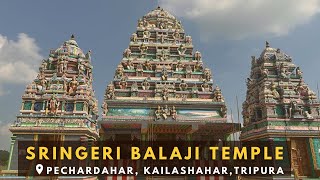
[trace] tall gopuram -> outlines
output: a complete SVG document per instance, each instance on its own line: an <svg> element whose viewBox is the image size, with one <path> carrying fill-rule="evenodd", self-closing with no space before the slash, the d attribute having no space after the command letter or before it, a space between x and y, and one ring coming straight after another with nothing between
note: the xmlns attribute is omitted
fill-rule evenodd
<svg viewBox="0 0 320 180"><path fill-rule="evenodd" d="M247 94L245 102L243 104L243 112L244 126L241 133L241 141L248 141L257 140L280 141L287 142L287 149L284 150L285 154L291 153L291 164L295 177L301 177L305 176L312 177L319 177L320 157L319 151L320 147L320 121L320 105L316 95L303 80L303 74L301 69L292 62L292 58L281 50L270 47L267 41L266 46L258 58L252 56L250 77L247 80Z"/></svg>
<svg viewBox="0 0 320 180"><path fill-rule="evenodd" d="M114 79L107 85L104 97L100 135L102 139L127 140L135 139L144 141L171 140L199 140L203 139L210 140L225 140L227 135L239 128L239 124L234 124L227 121L227 110L221 90L218 86L214 86L211 70L204 66L201 53L194 50L191 36L187 35L184 30L180 21L176 19L173 15L159 7L147 13L138 22L136 30L131 36L129 45L124 51L121 61L115 71Z"/></svg>
<svg viewBox="0 0 320 180"><path fill-rule="evenodd" d="M25 92L22 96L22 104L20 112L10 130L13 134L11 144L10 160L8 169L12 170L16 170L18 165L17 161L18 149L17 145L19 141L49 142L74 141L92 141L97 140L98 136L97 123L98 103L93 90L92 83L93 79L92 74L92 69L90 51L85 54L79 47L73 35L70 40L65 41L58 49L50 51L49 57L42 62L37 77L26 87Z"/></svg>

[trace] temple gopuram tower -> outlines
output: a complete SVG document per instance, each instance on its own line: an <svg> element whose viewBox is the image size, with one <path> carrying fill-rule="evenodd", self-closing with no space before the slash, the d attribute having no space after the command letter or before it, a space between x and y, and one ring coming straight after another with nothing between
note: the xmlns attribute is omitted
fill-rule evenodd
<svg viewBox="0 0 320 180"><path fill-rule="evenodd" d="M57 50L51 50L48 59L44 59L39 69L38 76L27 86L25 92L22 96L22 104L20 113L14 123L9 129L13 133L11 145L11 151L8 169L13 170L17 170L17 156L18 152L17 145L18 141L33 141L37 142L42 141L58 142L65 141L90 141L97 140L98 136L98 132L96 127L97 121L98 106L92 86L93 77L92 76L92 69L90 51L85 54L79 47L73 34L70 40L65 41Z"/></svg>
<svg viewBox="0 0 320 180"><path fill-rule="evenodd" d="M101 138L105 139L124 140L138 139L139 140L175 140L179 139L183 140L202 139L211 140L226 139L227 135L240 125L227 122L227 109L220 88L213 85L212 73L210 69L204 66L201 53L194 50L191 36L187 35L184 30L180 21L168 12L159 7L144 15L139 21L136 30L131 36L130 39L129 47L124 50L122 59L116 69L114 78L107 86L102 107L103 111L101 125Z"/></svg>
<svg viewBox="0 0 320 180"><path fill-rule="evenodd" d="M267 41L266 46L259 58L252 56L250 77L247 80L247 94L245 102L243 104L243 112L244 126L240 137L242 141L260 140L279 141L287 142L288 148L283 151L291 153L291 164L295 177L319 177L320 163L320 156L319 152L320 146L320 121L320 105L315 93L310 89L303 79L303 74L301 69L292 62L292 58L279 49L270 47Z"/></svg>

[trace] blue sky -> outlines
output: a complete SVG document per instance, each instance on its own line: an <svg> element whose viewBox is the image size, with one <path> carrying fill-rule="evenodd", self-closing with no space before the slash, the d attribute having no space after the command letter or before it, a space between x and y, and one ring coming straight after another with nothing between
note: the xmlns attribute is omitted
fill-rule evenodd
<svg viewBox="0 0 320 180"><path fill-rule="evenodd" d="M180 19L187 34L192 36L195 49L201 51L206 66L212 69L215 83L219 85L225 97L229 110L232 109L236 118L236 102L235 97L239 96L239 105L241 106L246 94L245 80L250 71L251 55L259 56L265 45L265 40L269 41L272 47L279 48L293 57L294 63L301 67L305 80L316 93L320 74L318 70L320 66L319 55L320 45L320 18L319 14L320 4L318 0L303 1L295 0L270 1L254 0L163 0L156 1L146 0L112 0L104 1L100 0L86 1L82 0L30 1L7 0L0 2L0 119L1 149L8 149L10 133L7 129L9 124L14 121L21 105L21 97L26 86L33 78L42 58L48 58L49 50L58 48L65 40L69 39L71 34L75 34L78 44L86 52L91 49L94 68L94 89L101 105L105 88L112 78L116 67L121 59L123 50L128 46L130 35L135 31L138 19L151 10L160 5Z"/></svg>

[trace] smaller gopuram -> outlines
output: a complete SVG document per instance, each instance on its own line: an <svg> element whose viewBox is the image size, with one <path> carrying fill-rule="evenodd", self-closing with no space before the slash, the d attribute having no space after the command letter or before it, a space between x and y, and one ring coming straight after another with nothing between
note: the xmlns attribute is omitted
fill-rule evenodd
<svg viewBox="0 0 320 180"><path fill-rule="evenodd" d="M214 85L211 70L204 65L201 53L199 51L195 51L191 36L187 35L182 26L181 22L168 12L159 7L144 15L138 22L136 30L131 36L130 40L129 47L124 50L120 64L117 66L113 80L107 86L105 94L105 99L102 106L103 111L100 131L102 139L127 140L137 139L143 141L172 140L226 140L229 134L239 129L239 124L227 122L227 110L221 90L218 86Z"/></svg>
<svg viewBox="0 0 320 180"><path fill-rule="evenodd" d="M320 115L320 105L316 95L308 86L303 79L303 73L301 69L294 64L291 57L279 49L270 47L267 41L266 46L259 57L252 56L250 77L246 80L247 86L247 93L245 102L243 104L243 113L244 125L240 137L242 141L265 140L276 142L277 141L287 142L287 149L283 151L291 153L291 166L295 177L319 177L320 169L320 156L319 152L320 146Z"/></svg>
<svg viewBox="0 0 320 180"><path fill-rule="evenodd" d="M25 92L22 96L22 104L20 112L16 120L10 128L12 135L11 148L9 164L8 170L16 170L18 165L17 159L18 151L18 141L50 142L77 141L92 141L97 140L98 136L97 123L98 103L93 90L92 83L93 79L92 74L93 67L91 64L90 50L86 55L79 47L73 35L70 40L65 41L57 50L51 50L48 58L43 60L40 66L38 76L26 87Z"/></svg>

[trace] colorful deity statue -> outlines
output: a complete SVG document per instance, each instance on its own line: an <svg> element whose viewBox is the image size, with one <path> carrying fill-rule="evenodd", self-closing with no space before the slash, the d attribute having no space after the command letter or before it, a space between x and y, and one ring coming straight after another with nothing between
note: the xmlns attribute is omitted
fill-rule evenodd
<svg viewBox="0 0 320 180"><path fill-rule="evenodd" d="M162 116L164 119L165 121L168 117L169 115L170 117L170 111L167 105L166 104L162 111Z"/></svg>
<svg viewBox="0 0 320 180"><path fill-rule="evenodd" d="M78 63L78 75L80 75L84 74L85 68L83 61L82 62L79 58Z"/></svg>
<svg viewBox="0 0 320 180"><path fill-rule="evenodd" d="M155 112L156 119L159 120L160 119L162 114L162 111L159 105L158 108Z"/></svg>
<svg viewBox="0 0 320 180"><path fill-rule="evenodd" d="M128 59L127 61L123 61L122 63L123 67L124 67L129 70L134 69L134 65L132 61L133 60Z"/></svg>
<svg viewBox="0 0 320 180"><path fill-rule="evenodd" d="M58 73L62 74L63 73L67 70L67 61L63 59L60 59L58 62Z"/></svg>
<svg viewBox="0 0 320 180"><path fill-rule="evenodd" d="M132 49L128 48L124 50L126 51L123 52L123 57L129 59L131 56L131 50Z"/></svg>
<svg viewBox="0 0 320 180"><path fill-rule="evenodd" d="M173 120L176 120L177 116L177 112L175 108L175 106L173 106L171 110L171 115Z"/></svg>
<svg viewBox="0 0 320 180"><path fill-rule="evenodd" d="M175 29L181 29L182 28L181 21L175 21L174 26Z"/></svg>
<svg viewBox="0 0 320 180"><path fill-rule="evenodd" d="M43 60L41 66L39 68L40 73L41 72L47 69L48 65L48 64L47 60Z"/></svg>
<svg viewBox="0 0 320 180"><path fill-rule="evenodd" d="M290 110L289 113L290 111L289 117L291 118L295 116L296 115L302 115L302 110L299 106L297 102L298 101L291 101L291 107L288 109Z"/></svg>
<svg viewBox="0 0 320 180"><path fill-rule="evenodd" d="M141 58L144 58L147 52L148 48L148 46L146 46L146 45L142 43L140 47L139 47Z"/></svg>
<svg viewBox="0 0 320 180"><path fill-rule="evenodd" d="M296 76L301 79L302 78L302 74L303 74L301 70L300 71L300 67L297 67L296 70Z"/></svg>
<svg viewBox="0 0 320 180"><path fill-rule="evenodd" d="M131 36L130 40L135 43L137 42L137 38L138 38L136 33L133 33Z"/></svg>
<svg viewBox="0 0 320 180"><path fill-rule="evenodd" d="M60 102L57 101L56 96L54 93L49 101L49 105L48 108L49 106L49 111L50 113L55 115L57 112Z"/></svg>
<svg viewBox="0 0 320 180"><path fill-rule="evenodd" d="M177 63L175 71L182 71L184 67L184 66L181 61L177 61L179 62Z"/></svg>
<svg viewBox="0 0 320 180"><path fill-rule="evenodd" d="M147 78L145 79L144 80L141 84L143 90L149 90L150 86L150 84L148 82Z"/></svg>
<svg viewBox="0 0 320 180"><path fill-rule="evenodd" d="M186 49L184 45L182 43L177 50L179 55L181 56L179 57L183 57L185 55Z"/></svg>
<svg viewBox="0 0 320 180"><path fill-rule="evenodd" d="M120 89L126 89L127 85L126 77L122 77L120 81L119 80L119 85Z"/></svg>
<svg viewBox="0 0 320 180"><path fill-rule="evenodd" d="M143 18L143 26L146 27L150 27L150 25L148 21L145 19L147 18Z"/></svg>
<svg viewBox="0 0 320 180"><path fill-rule="evenodd" d="M139 19L138 22L138 27L142 28L143 26L144 28L144 23L142 19Z"/></svg>
<svg viewBox="0 0 320 180"><path fill-rule="evenodd" d="M101 108L102 106L102 114L105 114L105 116L108 112L108 104L105 102L103 102Z"/></svg>
<svg viewBox="0 0 320 180"><path fill-rule="evenodd" d="M171 120L176 120L177 118L177 111L174 105L172 108L167 107L169 106L167 105L163 106L165 107L158 106L158 107L155 111L155 119L158 120L163 119L161 120L166 120L170 117L173 119Z"/></svg>
<svg viewBox="0 0 320 180"><path fill-rule="evenodd" d="M159 29L163 29L167 28L167 23L166 23L162 21L161 20L158 24Z"/></svg>
<svg viewBox="0 0 320 180"><path fill-rule="evenodd" d="M186 78L192 78L192 68L190 64L186 66Z"/></svg>
<svg viewBox="0 0 320 180"><path fill-rule="evenodd" d="M105 97L108 99L114 99L115 97L115 88L113 83L111 82L107 87Z"/></svg>
<svg viewBox="0 0 320 180"><path fill-rule="evenodd" d="M269 73L268 69L266 68L261 68L261 75L264 77L268 77Z"/></svg>
<svg viewBox="0 0 320 180"><path fill-rule="evenodd" d="M213 94L214 92L214 96L213 100L216 102L224 102L224 98L222 94L221 90L217 85L216 88L215 87Z"/></svg>
<svg viewBox="0 0 320 180"><path fill-rule="evenodd" d="M168 77L168 73L166 68L165 67L162 69L162 73L161 80L163 81L167 81Z"/></svg>
<svg viewBox="0 0 320 180"><path fill-rule="evenodd" d="M167 40L167 35L162 34L158 34L160 35L157 35L157 40L161 43L165 43Z"/></svg>
<svg viewBox="0 0 320 180"><path fill-rule="evenodd" d="M37 88L38 92L46 90L47 86L47 81L43 71L42 71L38 74L37 78L39 81L38 86L37 84Z"/></svg>
<svg viewBox="0 0 320 180"><path fill-rule="evenodd" d="M202 91L204 92L208 92L212 90L212 88L205 80L201 86Z"/></svg>
<svg viewBox="0 0 320 180"><path fill-rule="evenodd" d="M186 36L185 39L187 45L193 44L192 43L192 37L190 36Z"/></svg>
<svg viewBox="0 0 320 180"><path fill-rule="evenodd" d="M148 71L152 70L152 66L149 60L146 60L144 64L145 70L149 70Z"/></svg>
<svg viewBox="0 0 320 180"><path fill-rule="evenodd" d="M143 38L144 42L149 42L150 34L151 36L150 30L149 32L146 28L143 33Z"/></svg>
<svg viewBox="0 0 320 180"><path fill-rule="evenodd" d="M76 92L78 85L78 81L76 80L76 76L73 76L73 77L69 84L69 91L68 89L69 95L75 94L74 93Z"/></svg>
<svg viewBox="0 0 320 180"><path fill-rule="evenodd" d="M168 56L167 55L167 51L165 50L161 50L160 53L159 57L160 61L165 61L166 60Z"/></svg>
<svg viewBox="0 0 320 180"><path fill-rule="evenodd" d="M306 95L305 90L306 90L304 86L303 87L303 82L304 81L300 80L296 87L294 88L296 89L294 89L297 95L305 96Z"/></svg>
<svg viewBox="0 0 320 180"><path fill-rule="evenodd" d="M63 81L63 86L64 94L67 94L68 92L68 78L67 80L65 73L62 77Z"/></svg>
<svg viewBox="0 0 320 180"><path fill-rule="evenodd" d="M180 38L180 33L178 29L177 28L173 34L173 38L176 40L179 40Z"/></svg>
<svg viewBox="0 0 320 180"><path fill-rule="evenodd" d="M194 71L197 72L197 71L201 71L201 70L203 66L203 65L201 61L197 61L194 67Z"/></svg>
<svg viewBox="0 0 320 180"><path fill-rule="evenodd" d="M188 87L188 84L186 83L185 82L183 79L179 85L180 92L181 91L186 91Z"/></svg>
<svg viewBox="0 0 320 180"><path fill-rule="evenodd" d="M168 100L169 90L167 86L165 85L163 89L162 90L162 100L167 101Z"/></svg>
<svg viewBox="0 0 320 180"><path fill-rule="evenodd" d="M283 63L281 63L278 68L278 73L280 78L288 78L288 74L286 65Z"/></svg>
<svg viewBox="0 0 320 180"><path fill-rule="evenodd" d="M210 81L211 79L211 70L209 68L205 68L203 72L204 79L207 81Z"/></svg>
<svg viewBox="0 0 320 180"><path fill-rule="evenodd" d="M138 63L136 67L136 76L143 76L143 65L140 63Z"/></svg>
<svg viewBox="0 0 320 180"><path fill-rule="evenodd" d="M194 59L197 61L201 61L202 57L201 53L198 51L196 51L194 55Z"/></svg>
<svg viewBox="0 0 320 180"><path fill-rule="evenodd" d="M136 97L138 94L138 86L137 82L134 82L131 86L131 97Z"/></svg>
<svg viewBox="0 0 320 180"><path fill-rule="evenodd" d="M270 87L272 94L274 98L279 98L280 96L277 90L277 88L276 84L272 81Z"/></svg>
<svg viewBox="0 0 320 180"><path fill-rule="evenodd" d="M199 92L197 84L195 83L192 88L191 90L192 96L192 98L197 98L198 96L198 92Z"/></svg>
<svg viewBox="0 0 320 180"><path fill-rule="evenodd" d="M116 73L116 77L117 79L121 79L124 74L124 70L122 65L120 64L117 68Z"/></svg>

